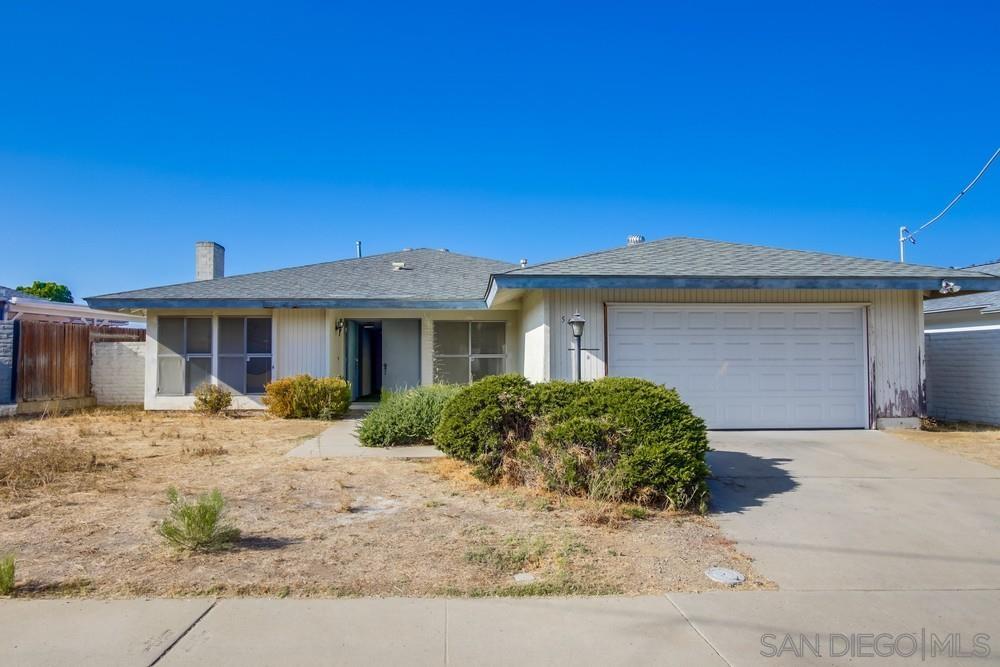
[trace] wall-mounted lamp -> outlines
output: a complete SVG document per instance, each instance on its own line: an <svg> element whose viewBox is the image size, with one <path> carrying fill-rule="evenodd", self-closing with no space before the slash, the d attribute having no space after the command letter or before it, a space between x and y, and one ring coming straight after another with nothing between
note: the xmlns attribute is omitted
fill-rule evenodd
<svg viewBox="0 0 1000 667"><path fill-rule="evenodd" d="M581 341L585 323L585 320L578 311L567 321L571 328L575 341L576 371L576 380L581 382L582 376L582 346Z"/></svg>
<svg viewBox="0 0 1000 667"><path fill-rule="evenodd" d="M953 294L958 292L961 290L961 286L947 280L942 280L939 290L940 294Z"/></svg>
<svg viewBox="0 0 1000 667"><path fill-rule="evenodd" d="M344 329L346 324L344 318L338 318L335 323L335 330L339 335Z"/></svg>

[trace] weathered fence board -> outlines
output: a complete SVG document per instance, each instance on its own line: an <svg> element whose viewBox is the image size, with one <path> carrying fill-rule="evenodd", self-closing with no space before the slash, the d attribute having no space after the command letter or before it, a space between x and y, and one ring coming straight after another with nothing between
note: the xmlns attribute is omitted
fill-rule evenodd
<svg viewBox="0 0 1000 667"><path fill-rule="evenodd" d="M16 401L20 403L33 401L78 398L90 396L91 341L137 340L145 340L145 330L116 327L26 320L19 322Z"/></svg>

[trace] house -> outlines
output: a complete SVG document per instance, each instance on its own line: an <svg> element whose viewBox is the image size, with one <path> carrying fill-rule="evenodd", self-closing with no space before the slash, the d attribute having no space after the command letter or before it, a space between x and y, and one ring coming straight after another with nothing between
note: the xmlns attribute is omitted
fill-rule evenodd
<svg viewBox="0 0 1000 667"><path fill-rule="evenodd" d="M14 413L18 399L18 385L25 385L25 378L45 377L49 382L57 377L69 381L86 378L86 369L76 373L58 373L53 370L61 367L62 354L67 346L66 341L59 338L59 355L43 354L37 366L30 359L26 368L20 368L24 344L20 331L24 326L45 327L49 325L34 325L38 322L72 324L121 326L130 323L140 323L144 321L144 316L134 313L127 314L95 310L83 304L59 303L37 297L0 285L0 415L5 416ZM69 354L76 364L88 364L87 358ZM37 403L44 409L48 404ZM32 379L28 384L37 385ZM30 321L33 325L21 325Z"/></svg>
<svg viewBox="0 0 1000 667"><path fill-rule="evenodd" d="M949 269L686 238L669 238L648 242L632 236L627 246L538 265L516 265L434 249L417 249L223 278L224 248L208 241L197 244L195 282L87 298L97 308L147 314L146 409L184 409L193 406L192 390L202 382L217 382L236 392L235 408L260 407L262 389L271 379L299 373L348 376L357 398L377 395L380 389L444 382L462 383L495 373L518 372L533 381L575 378L573 339L568 321L576 313L584 318L580 377L637 376L675 387L712 428L865 428L916 425L924 410L923 298L951 282L961 282L966 290L1000 290L1000 278L977 271Z"/></svg>
<svg viewBox="0 0 1000 667"><path fill-rule="evenodd" d="M141 315L127 314L96 310L82 304L56 302L40 298L0 285L0 321L42 321L99 325L123 326L129 323L140 323L145 320Z"/></svg>
<svg viewBox="0 0 1000 667"><path fill-rule="evenodd" d="M927 358L928 414L933 417L951 421L965 421L1000 425L1000 291L956 295L925 302L925 325ZM1000 275L1000 262L966 267L970 270Z"/></svg>

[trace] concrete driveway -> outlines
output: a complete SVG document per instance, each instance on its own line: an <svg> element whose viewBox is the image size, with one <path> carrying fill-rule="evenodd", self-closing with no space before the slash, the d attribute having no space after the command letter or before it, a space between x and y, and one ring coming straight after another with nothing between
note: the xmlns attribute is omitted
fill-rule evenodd
<svg viewBox="0 0 1000 667"><path fill-rule="evenodd" d="M712 434L713 510L726 533L738 541L741 548L756 558L759 570L786 590L975 590L1000 588L1000 470L874 431L792 432L720 432Z"/></svg>
<svg viewBox="0 0 1000 667"><path fill-rule="evenodd" d="M857 643L835 661L878 657L877 664L912 664L923 661L968 664L976 633L990 634L988 662L1000 660L1000 484L1000 470L874 431L792 432L717 432L712 434L713 513L727 535L737 540L739 548L754 557L757 570L779 584L780 591L667 595L694 628L728 664L826 662L843 650L847 639ZM815 638L821 657L810 652L774 651L785 638ZM881 632L888 635L883 644L901 640L881 657L866 643ZM905 658L910 634L919 640L916 654ZM934 650L935 638L952 646Z"/></svg>

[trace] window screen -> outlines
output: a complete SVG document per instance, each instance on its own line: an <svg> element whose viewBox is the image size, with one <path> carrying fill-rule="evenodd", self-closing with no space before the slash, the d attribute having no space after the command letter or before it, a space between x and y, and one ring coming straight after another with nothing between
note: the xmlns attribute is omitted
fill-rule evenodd
<svg viewBox="0 0 1000 667"><path fill-rule="evenodd" d="M158 357L157 362L157 394L162 395L180 395L191 394L199 385L211 381L212 322L210 318L160 317L158 321L157 330Z"/></svg>
<svg viewBox="0 0 1000 667"><path fill-rule="evenodd" d="M479 322L435 321L434 326L433 365L435 382L447 384L467 384L487 376L505 373L506 353L506 324L502 322Z"/></svg>
<svg viewBox="0 0 1000 667"><path fill-rule="evenodd" d="M271 318L264 318L221 317L219 321L219 382L233 393L246 394L259 394L264 392L264 386L271 381L272 350L271 337Z"/></svg>

